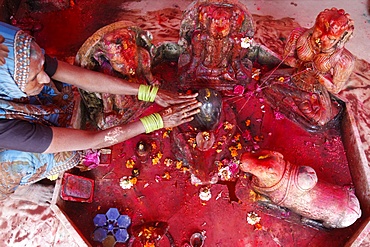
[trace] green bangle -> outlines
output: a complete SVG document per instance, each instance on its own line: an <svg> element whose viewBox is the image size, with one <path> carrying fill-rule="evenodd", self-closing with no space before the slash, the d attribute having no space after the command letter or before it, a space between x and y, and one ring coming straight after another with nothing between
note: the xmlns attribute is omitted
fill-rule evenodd
<svg viewBox="0 0 370 247"><path fill-rule="evenodd" d="M159 129L163 128L164 126L163 120L159 113L154 113L152 114L139 119L140 120L144 126L146 133L149 133Z"/></svg>
<svg viewBox="0 0 370 247"><path fill-rule="evenodd" d="M158 87L154 86L152 86L152 90L150 91L149 98L149 102L154 102L156 96L159 89Z"/></svg>
<svg viewBox="0 0 370 247"><path fill-rule="evenodd" d="M139 86L138 95L138 99L143 101L150 102L154 102L156 96L159 89L158 87L154 86L146 85L142 84Z"/></svg>
<svg viewBox="0 0 370 247"><path fill-rule="evenodd" d="M144 101L146 101L147 95L148 95L150 90L150 86L142 84L139 86L138 95L138 99Z"/></svg>

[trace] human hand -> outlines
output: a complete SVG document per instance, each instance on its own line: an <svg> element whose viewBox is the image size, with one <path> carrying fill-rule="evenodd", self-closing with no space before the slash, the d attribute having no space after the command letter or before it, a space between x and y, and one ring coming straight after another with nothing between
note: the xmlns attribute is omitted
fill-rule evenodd
<svg viewBox="0 0 370 247"><path fill-rule="evenodd" d="M175 127L180 125L184 123L192 121L194 119L194 115L200 112L199 108L202 104L196 100L191 100L191 101L184 103L176 105L174 105L160 112L163 121L164 127L165 128Z"/></svg>
<svg viewBox="0 0 370 247"><path fill-rule="evenodd" d="M9 50L7 46L3 44L4 40L4 37L0 35L0 66L4 65L6 61L4 61L6 60L4 59L8 57Z"/></svg>
<svg viewBox="0 0 370 247"><path fill-rule="evenodd" d="M197 93L193 94L188 94L190 95L176 93L169 91L159 89L155 98L155 102L159 105L163 107L168 107L172 105L180 104L185 103L189 104L195 100L195 99L198 95Z"/></svg>

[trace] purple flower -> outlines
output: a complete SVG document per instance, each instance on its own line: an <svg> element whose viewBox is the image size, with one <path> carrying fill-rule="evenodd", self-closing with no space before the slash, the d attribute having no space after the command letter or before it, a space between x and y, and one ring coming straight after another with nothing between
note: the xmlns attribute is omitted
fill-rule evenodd
<svg viewBox="0 0 370 247"><path fill-rule="evenodd" d="M92 150L90 149L86 151L84 156L82 160L82 164L90 169L93 169L97 167L100 163L100 151L96 150Z"/></svg>

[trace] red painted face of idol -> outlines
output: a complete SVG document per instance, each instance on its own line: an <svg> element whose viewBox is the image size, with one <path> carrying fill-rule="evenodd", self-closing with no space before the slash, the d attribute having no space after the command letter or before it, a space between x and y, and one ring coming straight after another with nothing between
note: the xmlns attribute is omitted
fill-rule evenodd
<svg viewBox="0 0 370 247"><path fill-rule="evenodd" d="M338 45L342 48L345 42L349 39L352 34L354 26L353 27L353 22L348 15L342 9L338 10L339 9L327 9L319 14L316 21L311 39L312 48L313 46L319 52L329 52L334 50L338 48Z"/></svg>
<svg viewBox="0 0 370 247"><path fill-rule="evenodd" d="M127 29L119 29L108 34L104 37L103 44L103 49L111 64L113 69L125 75L134 75L138 66L137 61L138 61L137 52L137 47L135 39L135 33Z"/></svg>

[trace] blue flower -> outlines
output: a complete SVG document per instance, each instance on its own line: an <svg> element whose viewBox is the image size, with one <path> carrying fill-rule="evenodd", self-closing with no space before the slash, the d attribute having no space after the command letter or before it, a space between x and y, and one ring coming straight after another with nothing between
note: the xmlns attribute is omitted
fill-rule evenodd
<svg viewBox="0 0 370 247"><path fill-rule="evenodd" d="M130 217L126 215L120 215L120 214L117 208L111 208L104 214L98 214L94 217L93 221L96 228L93 233L93 241L103 242L109 234L115 237L116 242L125 243L129 239L129 235L127 229L131 223Z"/></svg>

